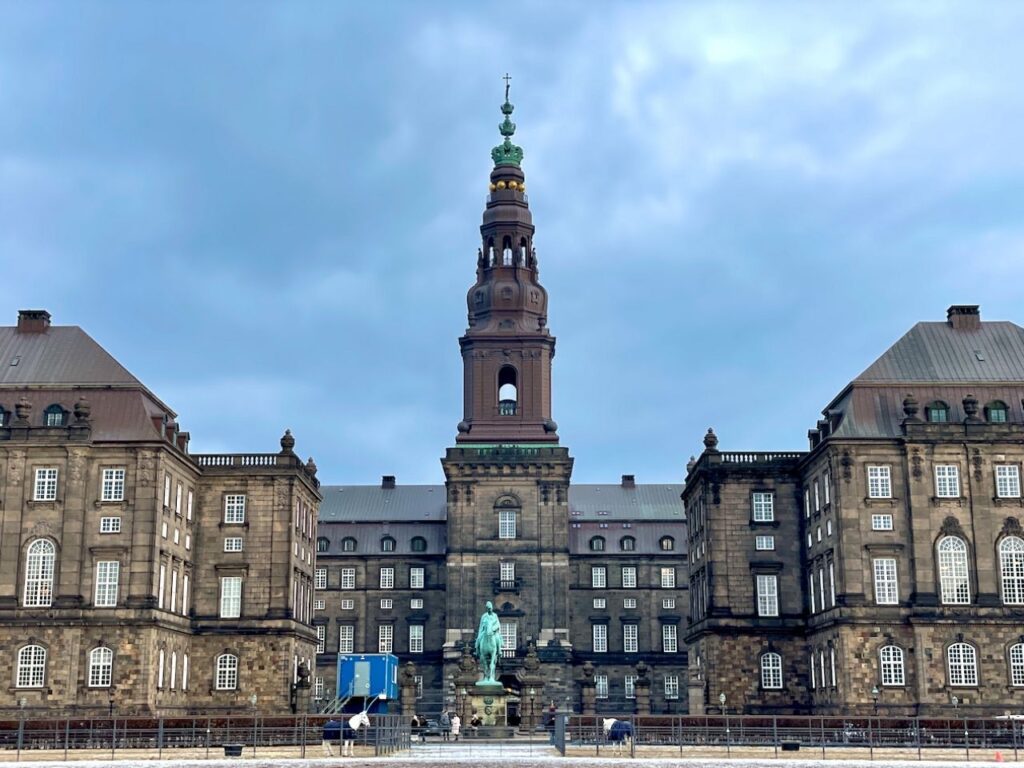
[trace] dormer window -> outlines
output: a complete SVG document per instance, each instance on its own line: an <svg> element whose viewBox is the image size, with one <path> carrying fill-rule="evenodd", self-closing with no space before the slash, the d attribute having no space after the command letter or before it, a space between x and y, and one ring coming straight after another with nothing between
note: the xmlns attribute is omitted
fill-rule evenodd
<svg viewBox="0 0 1024 768"><path fill-rule="evenodd" d="M926 421L934 423L945 423L949 421L950 412L948 404L942 401L935 401L926 406L925 411Z"/></svg>
<svg viewBox="0 0 1024 768"><path fill-rule="evenodd" d="M62 407L56 404L47 407L43 413L43 422L46 427L60 427L66 425L66 413Z"/></svg>
<svg viewBox="0 0 1024 768"><path fill-rule="evenodd" d="M356 539L352 537L347 537L342 540L342 552L355 552L357 544Z"/></svg>
<svg viewBox="0 0 1024 768"><path fill-rule="evenodd" d="M381 552L394 552L396 547L396 543L395 539L389 536L386 536L381 539Z"/></svg>
<svg viewBox="0 0 1024 768"><path fill-rule="evenodd" d="M0 428L8 427L8 413L0 405Z"/></svg>
<svg viewBox="0 0 1024 768"><path fill-rule="evenodd" d="M661 551L670 551L674 550L674 539L670 536L665 536L660 539L659 544Z"/></svg>
<svg viewBox="0 0 1024 768"><path fill-rule="evenodd" d="M590 551L599 552L603 552L605 549L605 539L600 536L593 536L589 542L589 547Z"/></svg>
<svg viewBox="0 0 1024 768"><path fill-rule="evenodd" d="M621 551L627 551L631 552L636 550L636 539L631 536L626 536L621 538L620 543L620 547Z"/></svg>
<svg viewBox="0 0 1024 768"><path fill-rule="evenodd" d="M1004 423L1008 421L1008 407L1003 401L993 401L985 406L985 417L988 422L995 423Z"/></svg>
<svg viewBox="0 0 1024 768"><path fill-rule="evenodd" d="M427 548L427 543L424 537L417 536L413 538L410 543L411 551L414 552L425 552Z"/></svg>
<svg viewBox="0 0 1024 768"><path fill-rule="evenodd" d="M328 551L329 547L329 540L325 537L318 537L316 543L316 549L317 553L324 553Z"/></svg>

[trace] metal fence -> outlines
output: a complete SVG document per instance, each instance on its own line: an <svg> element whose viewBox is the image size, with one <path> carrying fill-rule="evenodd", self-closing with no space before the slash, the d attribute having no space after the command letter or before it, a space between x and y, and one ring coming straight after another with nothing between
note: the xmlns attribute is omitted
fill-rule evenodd
<svg viewBox="0 0 1024 768"><path fill-rule="evenodd" d="M7 760L13 751L20 760L23 752L62 752L66 760L71 752L84 750L107 753L114 759L121 752L145 750L162 757L186 750L194 757L219 757L235 754L258 755L260 750L267 752L287 748L304 758L308 749L322 747L325 723L331 719L330 715L289 715L268 715L147 718L143 717L57 718L26 718L15 720L0 720L0 760ZM371 715L371 726L358 731L354 744L377 755L389 754L410 747L410 726L401 715ZM349 715L337 718L344 721Z"/></svg>
<svg viewBox="0 0 1024 768"><path fill-rule="evenodd" d="M564 755L570 747L592 749L595 755L628 749L631 755L646 747L677 748L682 756L687 748L708 747L724 750L727 755L735 748L757 747L772 749L774 753L804 750L819 751L824 758L829 750L854 751L873 759L876 751L899 750L920 759L939 750L961 750L963 758L970 760L972 751L993 750L1010 754L1017 760L1022 747L1024 722L1012 718L961 719L923 718L791 716L647 716L625 715L616 718L632 725L632 741L620 746L610 742L603 723L609 716L587 716L569 715L556 718L552 740L557 749Z"/></svg>

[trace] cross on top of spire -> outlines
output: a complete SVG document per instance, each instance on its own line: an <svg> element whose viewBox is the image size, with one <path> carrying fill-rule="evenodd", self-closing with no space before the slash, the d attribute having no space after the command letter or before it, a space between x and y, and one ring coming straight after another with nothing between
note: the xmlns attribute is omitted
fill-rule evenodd
<svg viewBox="0 0 1024 768"><path fill-rule="evenodd" d="M505 101L508 102L509 98L509 93L511 77L507 72L503 78L506 84L505 87Z"/></svg>
<svg viewBox="0 0 1024 768"><path fill-rule="evenodd" d="M514 110L514 106L509 102L510 76L507 72L503 78L505 82L505 102L501 105L501 110L505 117L499 125L499 131L504 137L504 141L498 146L493 148L491 154L495 165L519 165L523 157L523 149L511 142L511 136L515 133L516 125L511 121L510 117Z"/></svg>

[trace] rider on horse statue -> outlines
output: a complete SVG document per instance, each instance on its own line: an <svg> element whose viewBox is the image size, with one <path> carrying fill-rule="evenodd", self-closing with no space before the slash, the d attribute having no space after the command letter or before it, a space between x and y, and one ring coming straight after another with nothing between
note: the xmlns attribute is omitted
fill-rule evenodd
<svg viewBox="0 0 1024 768"><path fill-rule="evenodd" d="M479 660L483 674L480 683L495 682L495 672L497 660L501 653L503 646L503 641L501 633L500 621L494 612L492 603L488 600L485 611L481 617L478 632L475 643L476 654Z"/></svg>

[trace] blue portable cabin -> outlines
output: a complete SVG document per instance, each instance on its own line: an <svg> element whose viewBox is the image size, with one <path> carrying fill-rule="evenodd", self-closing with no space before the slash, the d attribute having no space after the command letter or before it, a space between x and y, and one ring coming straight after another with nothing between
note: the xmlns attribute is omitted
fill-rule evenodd
<svg viewBox="0 0 1024 768"><path fill-rule="evenodd" d="M341 698L349 697L344 712L357 712L366 709L371 713L381 714L388 713L390 702L398 702L398 690L397 677L399 660L393 654L339 654L337 673L337 695Z"/></svg>

